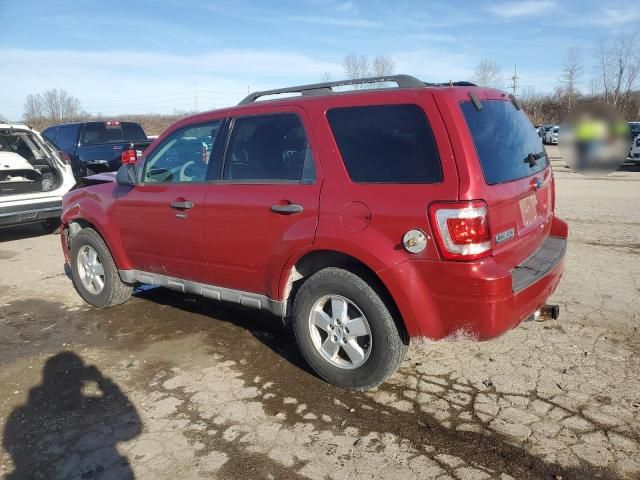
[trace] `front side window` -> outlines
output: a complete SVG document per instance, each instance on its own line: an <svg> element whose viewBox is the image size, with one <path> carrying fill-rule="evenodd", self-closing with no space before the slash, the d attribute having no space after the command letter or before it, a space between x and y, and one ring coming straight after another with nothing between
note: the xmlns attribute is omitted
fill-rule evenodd
<svg viewBox="0 0 640 480"><path fill-rule="evenodd" d="M424 111L416 105L383 105L335 108L327 112L327 117L342 158L351 180L360 183L437 183L442 181L442 171L438 152L432 132Z"/></svg>
<svg viewBox="0 0 640 480"><path fill-rule="evenodd" d="M210 123L190 126L173 133L147 158L143 172L143 183L192 183L205 181L213 147L216 139L221 122L217 121Z"/></svg>
<svg viewBox="0 0 640 480"><path fill-rule="evenodd" d="M243 117L235 120L225 158L223 173L223 180L241 182L269 183L280 182L303 183L312 183L315 179L312 155L304 128L298 116L294 114L276 114L261 116Z"/></svg>

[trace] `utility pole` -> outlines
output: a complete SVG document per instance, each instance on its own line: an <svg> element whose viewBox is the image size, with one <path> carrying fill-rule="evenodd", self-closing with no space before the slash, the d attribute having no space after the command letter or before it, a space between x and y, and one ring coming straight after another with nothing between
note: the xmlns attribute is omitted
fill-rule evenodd
<svg viewBox="0 0 640 480"><path fill-rule="evenodd" d="M194 111L198 112L198 107L197 90L197 84L194 84Z"/></svg>
<svg viewBox="0 0 640 480"><path fill-rule="evenodd" d="M514 65L514 73L512 77L512 87L511 85L512 91L512 95L514 96L516 95L517 87L518 76L517 73L517 65Z"/></svg>

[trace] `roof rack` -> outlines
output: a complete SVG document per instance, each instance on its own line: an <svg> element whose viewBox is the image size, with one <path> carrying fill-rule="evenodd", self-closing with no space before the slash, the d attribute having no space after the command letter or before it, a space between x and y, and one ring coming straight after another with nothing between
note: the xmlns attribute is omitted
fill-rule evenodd
<svg viewBox="0 0 640 480"><path fill-rule="evenodd" d="M384 76L372 77L334 81L297 86L271 90L252 92L241 101L239 105L255 102L258 98L266 96L287 93L299 93L306 96L310 96L327 95L335 92L331 89L334 87L359 84L393 82L397 84L399 88L417 88L435 84L428 84L410 75L390 75Z"/></svg>

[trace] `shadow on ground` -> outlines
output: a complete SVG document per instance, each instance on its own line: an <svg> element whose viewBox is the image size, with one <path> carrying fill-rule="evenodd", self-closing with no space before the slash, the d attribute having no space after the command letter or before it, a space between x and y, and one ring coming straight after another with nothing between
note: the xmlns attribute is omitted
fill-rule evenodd
<svg viewBox="0 0 640 480"><path fill-rule="evenodd" d="M0 228L0 243L19 240L27 238L31 238L48 235L52 235L39 222L34 224L29 224L10 227L4 227Z"/></svg>
<svg viewBox="0 0 640 480"><path fill-rule="evenodd" d="M30 390L27 403L14 409L7 420L3 438L3 446L12 458L15 470L5 478L13 480L30 479L102 478L103 474L109 478L134 479L128 458L119 454L116 447L118 443L135 437L142 431L142 424L136 409L116 384L106 377L94 365L87 366L76 353L65 351L48 358L43 368L42 382ZM93 387L93 392L86 391Z"/></svg>

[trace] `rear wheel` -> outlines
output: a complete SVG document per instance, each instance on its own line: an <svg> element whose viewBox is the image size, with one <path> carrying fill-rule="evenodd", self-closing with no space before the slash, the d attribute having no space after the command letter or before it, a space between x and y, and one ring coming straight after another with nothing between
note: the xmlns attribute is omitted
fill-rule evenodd
<svg viewBox="0 0 640 480"><path fill-rule="evenodd" d="M404 358L407 348L402 335L389 310L378 294L365 280L351 272L337 268L327 268L318 272L305 281L295 297L293 308L294 331L299 348L309 365L325 380L342 387L363 390L377 386L397 370Z"/></svg>
<svg viewBox="0 0 640 480"><path fill-rule="evenodd" d="M80 296L88 303L99 308L106 308L126 302L130 297L133 289L132 285L127 284L122 281L112 257L104 241L93 229L88 228L80 231L71 241L71 264L73 283Z"/></svg>

